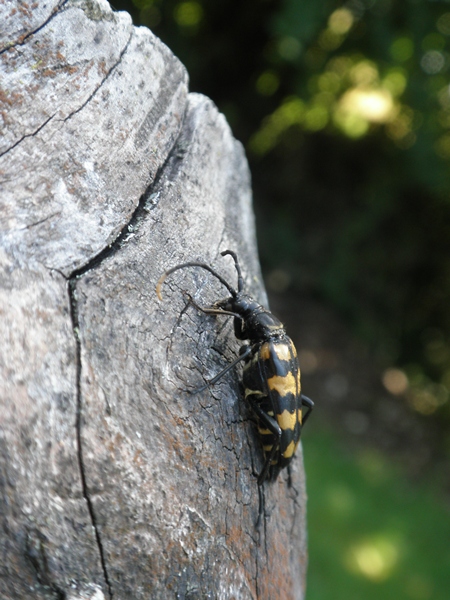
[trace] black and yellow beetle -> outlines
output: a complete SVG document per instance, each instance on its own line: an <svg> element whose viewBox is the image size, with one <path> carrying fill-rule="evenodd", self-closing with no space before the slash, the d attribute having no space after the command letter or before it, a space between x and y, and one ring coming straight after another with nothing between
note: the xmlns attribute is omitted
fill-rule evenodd
<svg viewBox="0 0 450 600"><path fill-rule="evenodd" d="M248 340L249 344L242 346L238 357L210 381L195 392L200 392L216 382L234 366L243 361L243 381L246 399L257 418L259 435L261 439L265 456L265 462L257 482L261 486L265 480L275 480L280 470L290 464L299 443L302 426L309 416L314 404L310 399L301 394L300 370L295 346L284 330L283 324L266 309L243 291L244 283L237 257L233 251L225 250L220 255L229 255L233 258L238 277L238 291L229 285L220 275L207 264L199 262L187 262L173 267L165 272L158 281L156 288L157 296L161 299L161 287L167 276L178 270L190 267L198 267L206 270L219 280L230 292L231 297L218 301L209 308L200 307L189 297L190 302L197 308L206 314L233 316L235 337L241 340ZM306 407L304 415L302 407Z"/></svg>

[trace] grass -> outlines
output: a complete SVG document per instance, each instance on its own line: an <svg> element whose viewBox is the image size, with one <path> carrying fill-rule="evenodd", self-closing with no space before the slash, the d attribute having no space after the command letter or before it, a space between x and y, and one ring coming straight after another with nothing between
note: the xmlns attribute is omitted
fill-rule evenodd
<svg viewBox="0 0 450 600"><path fill-rule="evenodd" d="M384 457L372 450L346 451L340 441L330 433L310 428L303 441L308 494L309 566L306 600L447 600L450 596L450 512L437 492L428 484L413 485Z"/></svg>

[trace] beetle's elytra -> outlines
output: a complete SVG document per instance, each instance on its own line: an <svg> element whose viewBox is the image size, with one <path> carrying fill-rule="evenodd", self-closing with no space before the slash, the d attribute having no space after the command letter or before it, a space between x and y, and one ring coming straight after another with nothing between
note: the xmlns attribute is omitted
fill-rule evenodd
<svg viewBox="0 0 450 600"><path fill-rule="evenodd" d="M292 341L287 335L282 323L269 311L243 291L244 283L239 263L236 254L230 250L226 250L220 255L233 257L238 278L238 287L237 291L207 264L200 262L187 262L173 267L165 272L158 281L156 288L157 295L161 299L161 287L167 276L178 270L190 267L198 267L206 270L221 282L230 293L230 297L216 302L213 306L206 308L198 306L191 298L191 304L206 314L234 316L234 333L239 340L248 340L248 343L242 346L238 357L210 381L196 391L201 391L218 381L223 375L240 362L244 361L243 378L245 397L257 419L259 435L263 446L265 461L263 468L258 478L258 484L262 485L267 480L274 480L281 469L290 464L300 440L302 426L309 416L314 404L310 399L301 394L300 371L296 350Z"/></svg>

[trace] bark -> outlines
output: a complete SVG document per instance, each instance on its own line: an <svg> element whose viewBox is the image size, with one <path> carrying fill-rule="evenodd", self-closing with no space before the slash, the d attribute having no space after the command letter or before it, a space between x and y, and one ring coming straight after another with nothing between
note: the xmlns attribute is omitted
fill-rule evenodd
<svg viewBox="0 0 450 600"><path fill-rule="evenodd" d="M291 470L291 487L286 473L264 488L266 513L256 528L259 504L256 477L263 459L252 418L242 398L239 366L211 388L197 395L187 393L236 358L239 347L230 320L208 316L186 305L185 289L203 306L227 294L219 282L205 272L193 269L178 272L166 280L161 303L155 295L155 283L166 268L191 259L209 262L235 286L236 278L231 258L220 258L220 251L233 248L240 257L248 291L262 302L265 298L257 258L248 166L241 145L234 140L223 116L206 97L188 93L185 68L148 29L133 27L127 13L113 13L105 0L61 2L39 0L32 5L16 2L0 5L0 100L3 125L0 143L1 228L0 249L1 372L0 487L1 495L0 598L132 599L199 598L274 599L303 598L306 560L304 475L300 450Z"/></svg>

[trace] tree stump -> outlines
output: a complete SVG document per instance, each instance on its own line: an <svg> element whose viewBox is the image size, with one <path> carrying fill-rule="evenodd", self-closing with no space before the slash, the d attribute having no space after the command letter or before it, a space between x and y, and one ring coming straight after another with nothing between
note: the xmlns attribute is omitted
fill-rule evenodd
<svg viewBox="0 0 450 600"><path fill-rule="evenodd" d="M304 598L306 559L304 475L300 450L291 470L291 486L286 472L264 488L265 514L258 528L258 489L254 473L260 471L264 459L252 418L242 396L240 366L201 394L188 394L237 356L239 344L234 337L231 320L206 315L187 305L184 289L204 306L225 295L220 283L201 269L176 272L163 286L163 303L156 298L155 285L163 270L182 262L198 259L212 265L235 286L236 276L231 258L220 258L222 249L235 249L242 264L247 290L263 303L265 299L257 258L249 172L242 146L234 140L225 120L208 98L187 92L187 75L182 65L148 29L133 27L127 13L114 13L105 0L73 1L39 0L31 5L15 1L0 5L0 95L2 126L0 157L1 236L0 240L1 396L0 462L1 470L0 598L10 599L280 599Z"/></svg>

